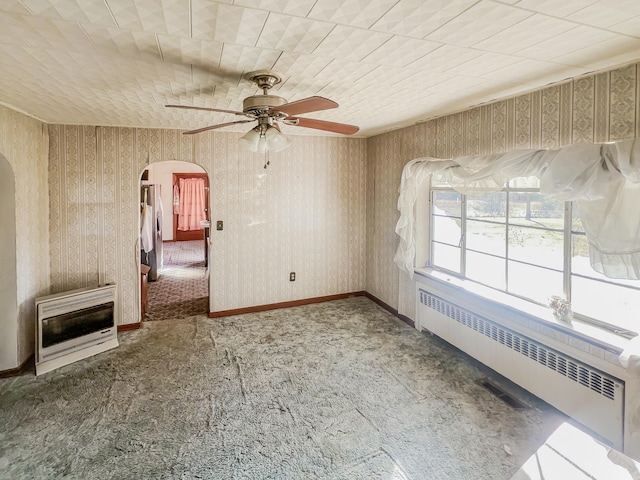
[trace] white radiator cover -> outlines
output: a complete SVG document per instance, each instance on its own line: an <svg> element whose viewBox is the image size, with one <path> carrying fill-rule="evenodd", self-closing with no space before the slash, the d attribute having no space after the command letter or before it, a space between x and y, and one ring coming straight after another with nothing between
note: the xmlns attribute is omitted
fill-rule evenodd
<svg viewBox="0 0 640 480"><path fill-rule="evenodd" d="M416 329L425 329L435 334L581 423L608 441L618 450L624 450L624 424L625 382L588 364L504 325L500 318L485 318L428 291L417 285L417 302Z"/></svg>

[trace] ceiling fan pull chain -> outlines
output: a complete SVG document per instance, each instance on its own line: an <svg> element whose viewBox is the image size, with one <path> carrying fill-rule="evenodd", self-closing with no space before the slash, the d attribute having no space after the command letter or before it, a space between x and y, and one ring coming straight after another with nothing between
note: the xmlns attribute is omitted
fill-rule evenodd
<svg viewBox="0 0 640 480"><path fill-rule="evenodd" d="M270 165L269 156L269 150L266 150L265 153L265 160L264 169L267 169L267 165L268 167Z"/></svg>

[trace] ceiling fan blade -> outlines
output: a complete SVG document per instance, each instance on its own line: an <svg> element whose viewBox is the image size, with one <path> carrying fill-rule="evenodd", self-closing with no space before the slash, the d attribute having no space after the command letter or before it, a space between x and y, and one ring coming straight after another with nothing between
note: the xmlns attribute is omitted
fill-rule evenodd
<svg viewBox="0 0 640 480"><path fill-rule="evenodd" d="M289 118L284 121L285 124L327 131L337 133L348 135L352 135L359 131L359 127L351 125L321 120L296 117L298 118Z"/></svg>
<svg viewBox="0 0 640 480"><path fill-rule="evenodd" d="M232 125L246 123L256 121L252 119L248 120L244 120L219 124L211 126L205 127L199 129L188 131L183 132L184 135L200 133L206 131L220 128Z"/></svg>
<svg viewBox="0 0 640 480"><path fill-rule="evenodd" d="M229 110L212 108L202 107L189 106L179 105L165 105L165 107L172 108L191 109L196 110L216 112L226 113L244 116L253 116L244 112L240 112Z"/></svg>
<svg viewBox="0 0 640 480"><path fill-rule="evenodd" d="M272 108L271 111L276 111L284 113L290 116L294 116L300 114L330 109L339 107L337 103L331 100L317 96L310 97L286 104L281 106Z"/></svg>

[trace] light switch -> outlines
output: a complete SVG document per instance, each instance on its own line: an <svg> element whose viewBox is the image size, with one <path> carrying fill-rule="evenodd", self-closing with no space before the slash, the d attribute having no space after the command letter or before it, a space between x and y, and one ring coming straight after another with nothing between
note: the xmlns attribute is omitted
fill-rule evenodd
<svg viewBox="0 0 640 480"><path fill-rule="evenodd" d="M221 231L223 230L223 222L222 220L218 220L217 222L216 220L216 230Z"/></svg>

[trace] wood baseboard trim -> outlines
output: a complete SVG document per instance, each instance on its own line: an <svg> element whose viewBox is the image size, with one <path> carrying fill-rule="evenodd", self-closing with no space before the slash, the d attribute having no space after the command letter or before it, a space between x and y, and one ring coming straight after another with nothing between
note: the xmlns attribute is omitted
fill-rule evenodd
<svg viewBox="0 0 640 480"><path fill-rule="evenodd" d="M367 294L363 291L355 292L325 296L278 303L255 306L237 309L209 312L209 318L215 318L259 312L283 308L287 308L342 299L357 296L362 296Z"/></svg>
<svg viewBox="0 0 640 480"><path fill-rule="evenodd" d="M364 295L371 300L395 316L408 325L415 328L415 324L413 320L406 316L398 313L398 311L381 300L374 296L368 292L365 292Z"/></svg>
<svg viewBox="0 0 640 480"><path fill-rule="evenodd" d="M32 354L21 364L17 367L13 369L4 370L0 371L0 378L6 378L10 377L19 376L23 374L34 361L34 354Z"/></svg>
<svg viewBox="0 0 640 480"><path fill-rule="evenodd" d="M137 322L137 323L124 324L120 325L117 326L117 332L120 332L125 331L138 329L142 327L142 323L141 322Z"/></svg>

